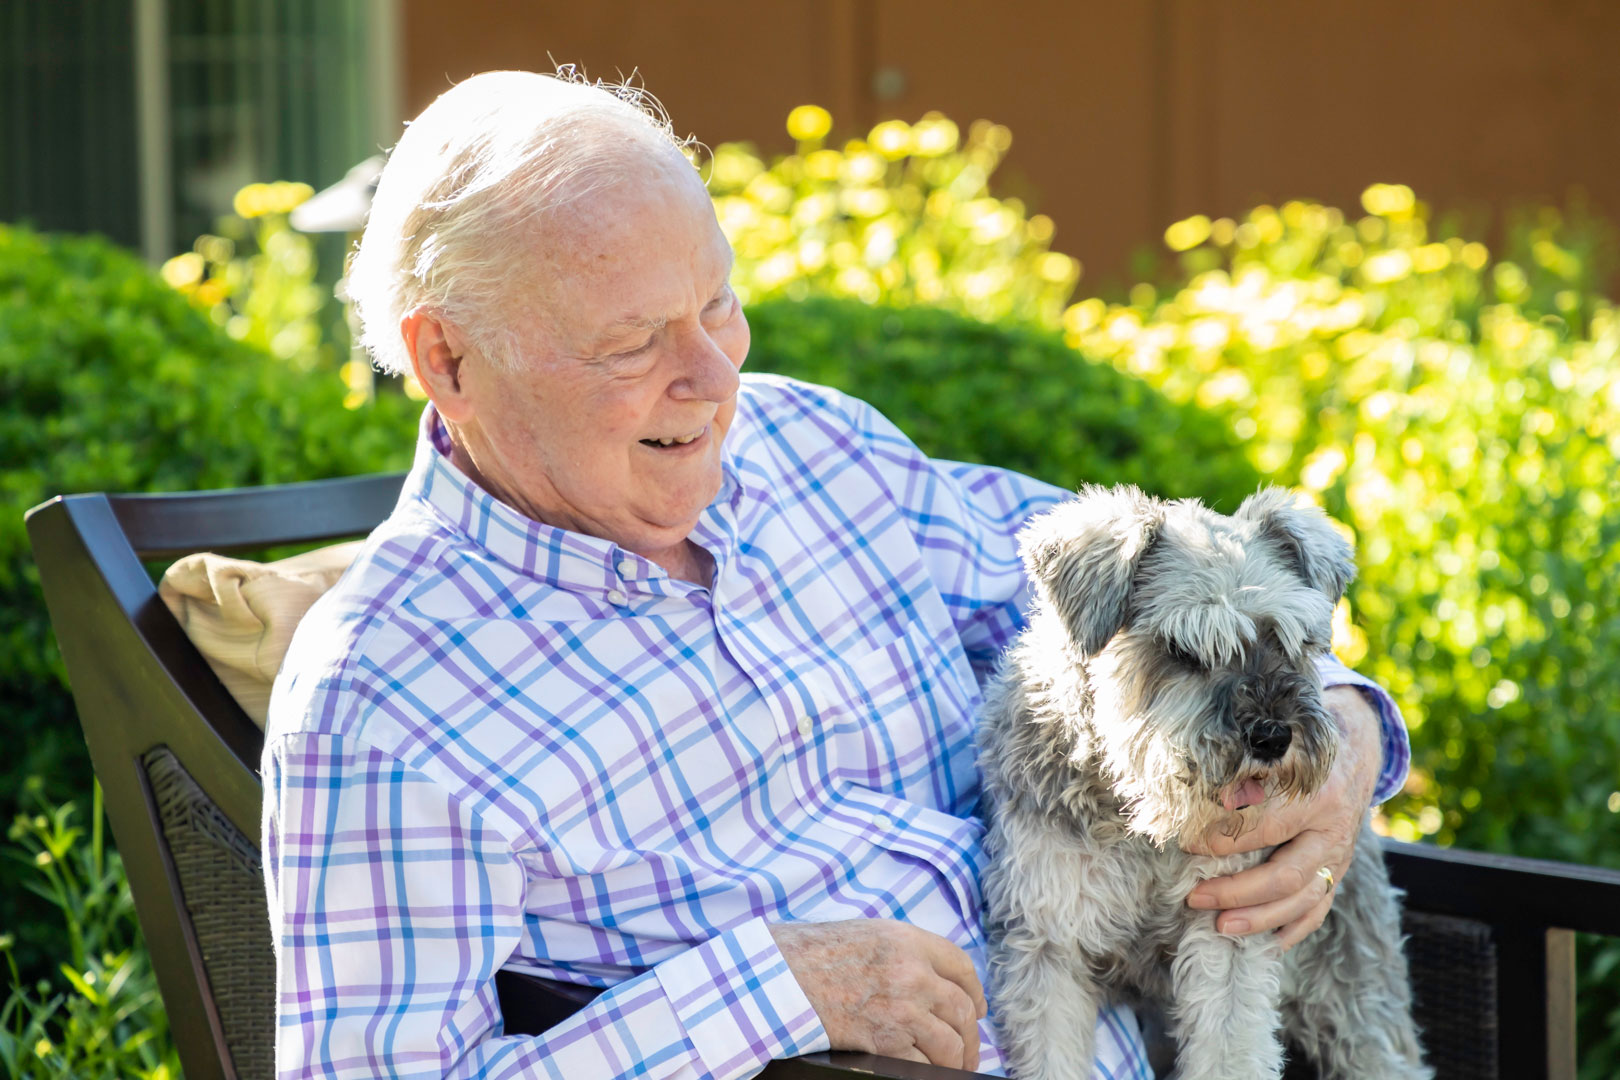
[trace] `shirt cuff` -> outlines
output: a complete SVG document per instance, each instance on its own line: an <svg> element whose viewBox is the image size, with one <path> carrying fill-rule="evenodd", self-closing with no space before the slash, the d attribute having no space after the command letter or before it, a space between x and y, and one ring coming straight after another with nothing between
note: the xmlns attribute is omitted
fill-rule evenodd
<svg viewBox="0 0 1620 1080"><path fill-rule="evenodd" d="M831 1048L829 1038L812 1006L782 956L762 917L755 918L655 966L654 970L689 1039L711 1074L718 1078L752 1076L765 1062Z"/></svg>
<svg viewBox="0 0 1620 1080"><path fill-rule="evenodd" d="M1390 695L1374 681L1350 669L1335 657L1329 656L1317 661L1324 688L1343 685L1353 686L1360 690L1378 715L1380 722L1382 753L1382 768L1373 795L1373 804L1381 803L1400 791L1406 780L1410 761L1410 750L1407 731L1401 713Z"/></svg>

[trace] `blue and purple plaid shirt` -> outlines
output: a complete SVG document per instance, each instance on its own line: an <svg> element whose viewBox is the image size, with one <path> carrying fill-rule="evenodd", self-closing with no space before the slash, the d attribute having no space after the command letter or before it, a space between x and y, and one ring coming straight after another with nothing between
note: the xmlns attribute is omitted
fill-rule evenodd
<svg viewBox="0 0 1620 1080"><path fill-rule="evenodd" d="M448 462L446 433L428 408L416 461L394 513L371 537L353 567L303 620L274 691L264 757L265 855L278 977L277 1071L281 1077L746 1077L770 1060L827 1048L825 1032L766 929L767 921L900 918L959 943L985 973L978 876L983 864L972 729L980 682L1019 627L1027 594L1013 536L1022 522L1068 493L1004 470L929 460L872 408L833 391L768 376L745 376L725 450L723 488L692 534L716 559L712 589L683 582L616 544L534 523L490 497ZM503 966L609 990L571 1020L537 1037L504 1036L493 976ZM1151 1076L1130 1011L1110 1008L1099 1019L1097 1076L1118 1080ZM1381 796L1397 788L1406 768L1405 730L1383 695L1387 764ZM1000 1066L991 1025L983 1024L984 1069ZM1329 682L1363 681L1341 667Z"/></svg>

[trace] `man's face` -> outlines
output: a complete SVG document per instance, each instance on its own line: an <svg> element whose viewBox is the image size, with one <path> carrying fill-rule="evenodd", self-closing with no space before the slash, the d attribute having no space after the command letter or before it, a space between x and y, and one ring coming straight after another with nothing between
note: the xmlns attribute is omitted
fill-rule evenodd
<svg viewBox="0 0 1620 1080"><path fill-rule="evenodd" d="M748 324L727 281L733 258L703 186L683 163L648 162L647 174L561 208L543 224L545 241L525 277L538 294L536 325L516 327L523 349L509 372L479 364L466 381L476 414L454 432L481 483L515 508L548 524L604 538L650 558L681 544L721 485L721 445L735 411L738 373L750 346Z"/></svg>

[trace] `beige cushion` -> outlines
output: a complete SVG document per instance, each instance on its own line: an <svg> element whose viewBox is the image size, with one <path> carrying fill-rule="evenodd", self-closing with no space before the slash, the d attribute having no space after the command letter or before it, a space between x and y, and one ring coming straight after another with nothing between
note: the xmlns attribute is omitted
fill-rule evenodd
<svg viewBox="0 0 1620 1080"><path fill-rule="evenodd" d="M203 553L186 556L168 568L159 585L159 594L204 657L247 714L264 727L271 687L296 627L313 603L336 582L353 560L363 541L350 541L267 564Z"/></svg>

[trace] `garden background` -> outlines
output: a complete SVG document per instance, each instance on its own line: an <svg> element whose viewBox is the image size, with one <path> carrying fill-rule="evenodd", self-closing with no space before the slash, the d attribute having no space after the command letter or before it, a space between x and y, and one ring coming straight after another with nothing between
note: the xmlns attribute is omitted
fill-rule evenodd
<svg viewBox="0 0 1620 1080"><path fill-rule="evenodd" d="M1166 495L1196 495L1229 510L1263 479L1297 486L1341 522L1356 545L1361 571L1336 619L1335 648L1395 694L1413 734L1413 777L1379 819L1399 837L1620 867L1620 315L1613 298L1616 240L1602 213L1566 190L1469 202L1449 192L1442 213L1393 173L1328 202L1210 195L1206 206L1138 228L1128 253L1093 235L1101 272L1085 271L1064 242L1072 218L1132 216L1043 209L1032 165L1006 180L1025 135L1009 125L890 105L871 61L871 94L842 96L848 113L800 106L754 144L720 141L696 154L739 258L734 278L756 333L749 366L837 384L875 403L933 454L1005 464L1059 483L1130 481ZM341 306L330 297L342 247L290 229L287 216L313 192L308 182L233 186L229 206L153 265L107 241L0 224L0 691L10 755L0 766L0 790L17 811L0 870L0 945L10 966L10 993L0 1018L0 1058L13 1076L172 1075L177 1069L118 863L106 835L22 530L22 510L60 491L177 489L277 482L403 467L420 399L412 386L380 381L350 352ZM1620 1074L1620 944L1581 941L1581 1057L1585 1080ZM123 237L152 253L149 233Z"/></svg>

